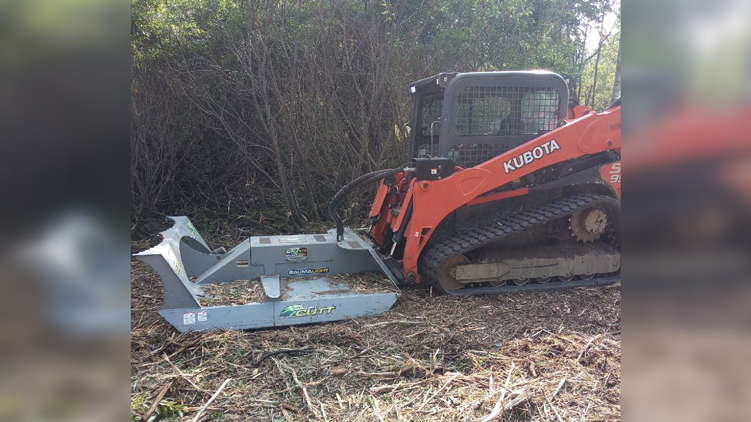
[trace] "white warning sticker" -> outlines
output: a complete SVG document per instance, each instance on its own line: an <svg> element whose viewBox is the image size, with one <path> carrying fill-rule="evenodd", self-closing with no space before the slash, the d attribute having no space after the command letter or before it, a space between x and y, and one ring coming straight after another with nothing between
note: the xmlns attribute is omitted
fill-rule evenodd
<svg viewBox="0 0 751 422"><path fill-rule="evenodd" d="M184 312L183 317L183 323L184 325L188 325L195 324L196 320L196 313L194 312Z"/></svg>
<svg viewBox="0 0 751 422"><path fill-rule="evenodd" d="M199 311L198 313L197 311L197 316L198 322L203 322L207 321L207 311Z"/></svg>

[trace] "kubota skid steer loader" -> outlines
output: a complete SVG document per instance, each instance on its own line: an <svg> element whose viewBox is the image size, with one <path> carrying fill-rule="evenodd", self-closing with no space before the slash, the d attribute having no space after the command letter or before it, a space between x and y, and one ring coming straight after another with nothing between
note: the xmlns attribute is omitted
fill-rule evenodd
<svg viewBox="0 0 751 422"><path fill-rule="evenodd" d="M180 331L225 328L247 329L322 322L376 315L387 311L400 296L399 285L427 282L442 293L454 295L489 294L521 290L543 290L611 284L620 280L620 102L601 113L568 102L573 86L559 74L542 71L508 72L443 73L409 84L414 101L409 143L405 138L405 166L366 174L349 183L330 201L329 212L337 227L324 234L252 237L231 250L211 250L186 217L172 217L175 226L163 233L160 245L135 255L158 271L166 291L160 314ZM365 240L344 227L336 209L352 190L377 182L379 187L370 211L371 227ZM209 284L248 280L263 289L263 296L253 304L200 306L199 299ZM365 292L331 276L380 270L391 281L389 288Z"/></svg>

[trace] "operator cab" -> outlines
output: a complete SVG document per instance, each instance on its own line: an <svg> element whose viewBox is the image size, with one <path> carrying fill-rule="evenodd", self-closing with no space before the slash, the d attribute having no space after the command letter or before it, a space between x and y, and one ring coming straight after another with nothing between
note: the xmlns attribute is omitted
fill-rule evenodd
<svg viewBox="0 0 751 422"><path fill-rule="evenodd" d="M464 168L473 167L557 128L566 119L569 96L569 88L565 79L559 74L547 71L501 71L497 72L475 72L467 73L445 72L409 84L409 93L415 98L411 122L409 159L417 162L432 161L441 158Z"/></svg>

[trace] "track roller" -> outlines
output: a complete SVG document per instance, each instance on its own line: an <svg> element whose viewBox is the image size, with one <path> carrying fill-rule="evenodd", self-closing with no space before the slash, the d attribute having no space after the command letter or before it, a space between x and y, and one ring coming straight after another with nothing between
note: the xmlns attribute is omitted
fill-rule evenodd
<svg viewBox="0 0 751 422"><path fill-rule="evenodd" d="M524 278L526 279L514 279L510 281L517 286L521 286L526 285L529 281L530 279L528 278Z"/></svg>

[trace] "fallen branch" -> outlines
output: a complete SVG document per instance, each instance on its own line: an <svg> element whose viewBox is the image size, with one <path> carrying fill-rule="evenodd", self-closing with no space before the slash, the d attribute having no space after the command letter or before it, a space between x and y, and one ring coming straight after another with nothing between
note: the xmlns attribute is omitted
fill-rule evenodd
<svg viewBox="0 0 751 422"><path fill-rule="evenodd" d="M413 334L405 336L405 338L411 338L426 332L429 329L423 329Z"/></svg>
<svg viewBox="0 0 751 422"><path fill-rule="evenodd" d="M380 422L385 422L383 417L381 414L379 407L378 401L376 397L371 395L371 397L373 400L373 407L375 415L377 416Z"/></svg>
<svg viewBox="0 0 751 422"><path fill-rule="evenodd" d="M577 362L581 360L581 359L595 340L603 336L604 335L600 334L599 335L592 337L581 351L578 356L576 360Z"/></svg>
<svg viewBox="0 0 751 422"><path fill-rule="evenodd" d="M283 349L275 351L266 353L259 358L255 363L251 363L250 367L259 367L261 363L262 363L267 359L273 356L281 354L302 355L310 353L316 350L314 349Z"/></svg>
<svg viewBox="0 0 751 422"><path fill-rule="evenodd" d="M557 387L553 393L551 397L552 398L554 398L557 394L567 379L567 378L565 375L562 380L559 383Z"/></svg>
<svg viewBox="0 0 751 422"><path fill-rule="evenodd" d="M395 320L391 321L385 321L377 323L366 325L362 327L365 328L373 328L388 325L394 324L407 325L419 325L424 324L427 322L425 321L419 321L399 320Z"/></svg>
<svg viewBox="0 0 751 422"><path fill-rule="evenodd" d="M174 382L174 378L170 382L164 385L157 395L152 405L142 417L142 420L145 422L149 421L148 420L155 411L167 392Z"/></svg>
<svg viewBox="0 0 751 422"><path fill-rule="evenodd" d="M456 373L437 391L431 397L424 401L421 405L417 410L418 412L422 410L424 407L426 405L450 384L460 373Z"/></svg>
<svg viewBox="0 0 751 422"><path fill-rule="evenodd" d="M200 407L187 406L182 409L184 410L191 413L200 410ZM205 410L212 411L217 411L221 410L221 407L210 406L205 409ZM263 404L263 405L271 407L278 407L276 406L272 406L267 404Z"/></svg>
<svg viewBox="0 0 751 422"><path fill-rule="evenodd" d="M399 376L399 372L379 372L375 373L360 371L356 373L359 375L370 377L395 377Z"/></svg>
<svg viewBox="0 0 751 422"><path fill-rule="evenodd" d="M206 403L199 410L194 418L192 422L196 422L198 421L200 417L206 409L217 397L224 388L232 379L233 378L227 378L223 383Z"/></svg>
<svg viewBox="0 0 751 422"><path fill-rule="evenodd" d="M507 411L530 398L534 394L530 390L526 390L521 392L513 399L503 406L503 412Z"/></svg>
<svg viewBox="0 0 751 422"><path fill-rule="evenodd" d="M551 408L558 421L559 422L564 422L560 415L558 413L556 409L548 397L543 393L544 396L546 401Z"/></svg>
<svg viewBox="0 0 751 422"><path fill-rule="evenodd" d="M195 390L204 393L208 393L196 384L172 362L169 358L166 353L163 353L163 357L171 366L178 374L178 376L188 382Z"/></svg>
<svg viewBox="0 0 751 422"><path fill-rule="evenodd" d="M275 358L274 360L278 367L284 367L284 369L290 372L296 385L300 388L304 399L309 410L313 415L317 416L317 409L312 403L306 387L299 379L294 368L285 364Z"/></svg>
<svg viewBox="0 0 751 422"><path fill-rule="evenodd" d="M324 407L323 403L319 401L320 406L322 414L323 417L325 421L328 421L327 415Z"/></svg>
<svg viewBox="0 0 751 422"><path fill-rule="evenodd" d="M499 399L490 414L484 418L483 418L481 422L487 422L497 417L498 416L502 415L503 409L501 405L504 399L509 386L511 376L515 366L516 365L512 362L509 372Z"/></svg>

